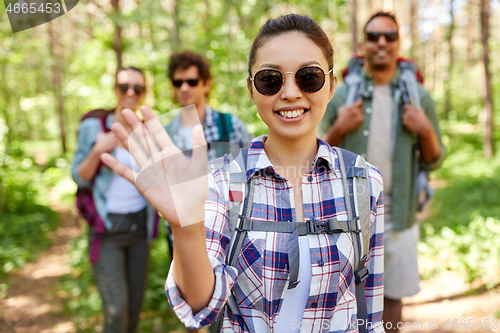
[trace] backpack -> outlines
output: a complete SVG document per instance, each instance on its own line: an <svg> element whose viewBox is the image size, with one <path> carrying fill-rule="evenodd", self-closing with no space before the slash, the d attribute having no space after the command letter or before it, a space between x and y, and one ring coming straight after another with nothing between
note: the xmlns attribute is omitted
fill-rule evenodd
<svg viewBox="0 0 500 333"><path fill-rule="evenodd" d="M207 143L207 149L216 149L216 153L217 157L221 157L225 155L230 153L231 146L229 145L230 139L230 135L233 131L232 124L232 118L231 114L214 111L218 114L217 129L218 127L219 140ZM175 130L171 122L166 128L167 132L175 144L174 137L175 139ZM191 156L192 152L191 150L187 150L183 152L188 156Z"/></svg>
<svg viewBox="0 0 500 333"><path fill-rule="evenodd" d="M98 262L101 239L106 230L103 222L97 211L92 194L92 189L96 176L104 164L100 162L97 170L92 180L92 186L89 188L84 188L78 187L76 194L76 206L80 216L86 220L89 226L94 227L94 233L92 239L90 253L90 261L93 265ZM106 133L111 130L106 126L106 118L113 110L96 109L88 112L81 117L81 122L89 118L98 118L103 132Z"/></svg>
<svg viewBox="0 0 500 333"><path fill-rule="evenodd" d="M231 237L226 263L234 267L240 254L245 235L249 231L283 232L291 234L288 243L288 248L289 268L290 272L288 289L294 289L300 281L297 281L299 269L299 258L298 237L303 235L325 233L329 234L346 232L351 233L354 245L354 271L356 288L357 311L358 319L362 319L364 324L368 322L367 304L363 284L369 273L365 263L368 255L370 231L370 191L355 191L360 188L369 189L369 182L366 163L362 157L351 152L337 147L332 147L338 154L348 218L348 221L339 221L335 218L327 221L312 220L305 222L284 222L251 220L250 216L252 209L254 182L254 177L247 182L246 175L246 164L248 153L248 147L233 152L228 156L230 161L229 202L228 226ZM226 304L209 328L209 333L221 333ZM214 161L215 170L223 166L223 157ZM359 333L366 333L368 325L358 325ZM232 289L232 297L237 298Z"/></svg>
<svg viewBox="0 0 500 333"><path fill-rule="evenodd" d="M420 97L418 91L418 85L423 83L423 78L415 62L402 58L398 58L397 62L400 70L400 76L398 82L398 86L394 94L394 101L398 101L401 97L404 104L414 106L417 110L421 110ZM350 106L357 100L370 97L370 94L365 91L365 83L359 72L363 65L363 58L359 56L355 56L349 62L348 68L342 72L344 81L349 87L345 104L346 108ZM433 190L430 186L429 181L429 171L419 168L417 180L418 211L420 212L427 203L433 194ZM419 152L418 143L418 136L414 134L413 145L414 156L418 156ZM392 144L392 153L393 155L396 141L396 131L393 131Z"/></svg>

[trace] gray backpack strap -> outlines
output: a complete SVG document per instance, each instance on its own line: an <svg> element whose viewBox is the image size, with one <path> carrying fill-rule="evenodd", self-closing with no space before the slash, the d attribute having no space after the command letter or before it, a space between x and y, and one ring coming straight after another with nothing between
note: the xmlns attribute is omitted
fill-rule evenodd
<svg viewBox="0 0 500 333"><path fill-rule="evenodd" d="M354 257L354 271L356 287L357 313L357 318L363 320L366 324L368 320L368 313L363 281L367 278L369 273L365 264L369 248L370 210L370 190L366 162L362 157L351 152L335 147L331 147L337 152L342 178L347 215L349 220L356 220L360 231L353 235ZM367 333L368 324L358 326L359 333Z"/></svg>
<svg viewBox="0 0 500 333"><path fill-rule="evenodd" d="M365 84L364 80L359 73L363 65L363 58L350 58L348 65L348 75L344 79L344 81L347 85L349 87L347 97L345 102L345 106L349 107L357 100L364 97L366 93L365 88Z"/></svg>
<svg viewBox="0 0 500 333"><path fill-rule="evenodd" d="M365 91L365 83L363 79L358 72L353 72L345 77L344 81L347 85L349 87L348 92L345 103L345 107L350 107L354 102L364 95Z"/></svg>
<svg viewBox="0 0 500 333"><path fill-rule="evenodd" d="M400 89L402 93L404 99L404 103L412 105L417 109L421 109L420 96L418 92L418 86L419 84L416 78L416 71L417 69L415 64L408 62L400 62L398 65L400 69L400 75L398 83Z"/></svg>
<svg viewBox="0 0 500 333"><path fill-rule="evenodd" d="M419 110L422 110L418 88L419 83L416 78L415 71L416 73L416 67L415 63L403 62L399 64L401 72L399 82L399 89L401 90L404 103L412 105ZM417 196L419 197L418 206L418 211L421 211L425 205L433 195L433 189L431 188L428 180L429 176L429 172L425 170L420 169L417 178ZM414 153L416 154L418 149L417 145L418 137L414 134Z"/></svg>
<svg viewBox="0 0 500 333"><path fill-rule="evenodd" d="M239 215L242 214L242 205L247 187L246 174L246 170L248 151L248 147L246 147L233 152L228 156L230 160L229 169L230 167L229 190L229 199L228 226L231 239L227 252L226 263L229 263L235 259L231 257L232 250L235 245L235 230ZM223 320L227 303L226 303L219 313L215 321L208 327L208 333L218 333L222 332L222 328ZM214 161L214 164L219 165L219 169L223 164L223 158L219 158ZM239 245L241 251L241 246L244 236L242 236Z"/></svg>

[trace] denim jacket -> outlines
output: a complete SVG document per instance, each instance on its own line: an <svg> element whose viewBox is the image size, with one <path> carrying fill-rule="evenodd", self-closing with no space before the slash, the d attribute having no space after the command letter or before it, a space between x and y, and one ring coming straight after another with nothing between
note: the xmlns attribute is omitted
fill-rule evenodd
<svg viewBox="0 0 500 333"><path fill-rule="evenodd" d="M107 230L112 229L112 222L108 217L105 194L110 184L113 177L113 171L106 166L103 165L96 176L93 185L92 180L84 181L80 176L78 172L79 165L85 160L91 151L96 141L98 135L102 130L99 118L88 118L81 123L78 131L77 146L72 164L72 177L78 187L87 188L92 187L92 192L96 208L99 215L102 219ZM156 228L156 213L153 207L148 202L147 209L147 218L148 240L153 239L153 234ZM107 128L110 128L113 122L113 115L112 113L107 116L106 123ZM115 150L110 153L115 157Z"/></svg>

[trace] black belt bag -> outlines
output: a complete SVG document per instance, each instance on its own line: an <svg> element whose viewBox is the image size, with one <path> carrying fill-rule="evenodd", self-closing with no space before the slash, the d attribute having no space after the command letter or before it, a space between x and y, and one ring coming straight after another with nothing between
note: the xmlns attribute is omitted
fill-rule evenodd
<svg viewBox="0 0 500 333"><path fill-rule="evenodd" d="M130 213L124 214L112 213L108 213L108 217L112 223L112 228L107 230L105 234L107 236L125 234L137 234L141 236L146 234L146 214L147 210L145 206L145 208L137 212Z"/></svg>

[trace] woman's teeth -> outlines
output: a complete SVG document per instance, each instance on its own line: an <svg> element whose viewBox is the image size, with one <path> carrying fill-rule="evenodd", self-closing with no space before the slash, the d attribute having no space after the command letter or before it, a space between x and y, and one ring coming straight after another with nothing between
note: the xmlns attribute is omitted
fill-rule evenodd
<svg viewBox="0 0 500 333"><path fill-rule="evenodd" d="M299 109L301 110L287 111L279 111L279 113L282 117L287 118L295 118L300 116L306 111L303 109Z"/></svg>

